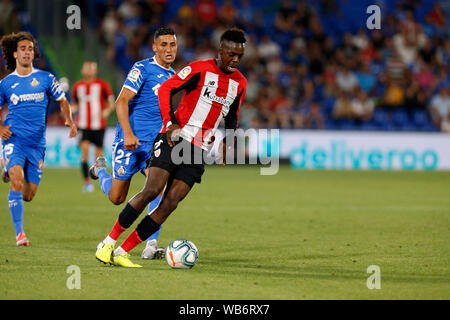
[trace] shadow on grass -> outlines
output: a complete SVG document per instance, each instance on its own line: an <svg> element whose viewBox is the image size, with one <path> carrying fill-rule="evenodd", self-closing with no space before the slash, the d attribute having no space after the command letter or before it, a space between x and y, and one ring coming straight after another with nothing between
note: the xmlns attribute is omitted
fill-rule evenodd
<svg viewBox="0 0 450 320"><path fill-rule="evenodd" d="M330 256L324 255L306 255L297 257L299 261L306 261L298 266L284 265L282 261L264 261L260 259L256 261L250 258L233 258L215 257L211 256L203 258L199 264L201 264L202 272L209 273L218 273L218 266L220 266L220 273L253 277L271 278L275 279L280 278L298 280L302 279L349 280L356 280L365 281L371 275L366 272L366 267L356 270L360 266L355 266L352 268L346 268L334 267L310 262L313 259L330 258ZM419 274L393 272L382 271L381 275L383 282L404 283L445 283L450 284L450 277L443 275ZM353 262L349 259L349 265L353 266ZM353 257L358 256L357 254L347 255Z"/></svg>

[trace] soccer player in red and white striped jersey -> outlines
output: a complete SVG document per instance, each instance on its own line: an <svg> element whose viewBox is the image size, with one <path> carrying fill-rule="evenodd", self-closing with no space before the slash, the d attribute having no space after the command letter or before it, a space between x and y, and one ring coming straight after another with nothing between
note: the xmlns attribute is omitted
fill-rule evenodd
<svg viewBox="0 0 450 320"><path fill-rule="evenodd" d="M204 162L198 163L194 161L198 153L203 160L219 123L224 119L226 129L236 129L238 124L238 114L246 92L247 80L237 69L243 56L246 39L243 30L233 28L224 32L220 40L220 45L216 59L194 62L183 69L162 84L158 91L158 95L163 123L162 130L155 140L149 165L148 175L143 189L130 200L119 215L133 222L151 201L157 197L160 192L164 191L164 195L159 206L150 214L143 218L136 228L121 245L114 252L114 262L124 267L140 267L129 260L128 252L145 239L159 229L160 226L175 209L180 201L185 198L195 183L200 183L204 168ZM190 162L177 163L174 159L172 151L176 150L175 146L183 146L183 151L189 150L194 156ZM180 91L184 91L184 95L177 111L172 104L172 96ZM223 153L222 160L227 159ZM226 148L221 148L224 154Z"/></svg>
<svg viewBox="0 0 450 320"><path fill-rule="evenodd" d="M97 63L92 61L87 61L83 64L81 72L83 77L80 81L76 82L72 88L73 109L77 111L77 125L81 133L80 144L80 148L82 152L82 161L81 166L85 184L83 188L84 192L89 192L93 191L93 186L88 176L89 167L88 163L89 147L91 143L95 145L95 158L103 155L103 144L104 134L107 123L107 119L114 107L114 96L110 86L107 82L97 77Z"/></svg>

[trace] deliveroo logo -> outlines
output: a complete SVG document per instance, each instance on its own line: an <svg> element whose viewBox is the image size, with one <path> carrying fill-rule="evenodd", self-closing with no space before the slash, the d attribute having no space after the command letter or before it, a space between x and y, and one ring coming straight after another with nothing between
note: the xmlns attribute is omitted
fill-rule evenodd
<svg viewBox="0 0 450 320"><path fill-rule="evenodd" d="M430 149L419 151L407 148L403 149L397 148L385 149L375 148L369 149L348 147L345 140L331 140L328 147L320 146L311 146L307 140L304 140L299 147L292 149L290 156L290 163L293 168L300 169L310 168L313 169L350 169L357 170L361 169L380 170L389 170L393 169L410 170L422 169L425 170L435 170L439 162L439 157L435 150Z"/></svg>

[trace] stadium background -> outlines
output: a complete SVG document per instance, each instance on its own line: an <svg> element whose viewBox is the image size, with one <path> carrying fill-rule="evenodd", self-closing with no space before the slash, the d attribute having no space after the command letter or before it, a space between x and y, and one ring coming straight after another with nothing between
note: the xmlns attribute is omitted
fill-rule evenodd
<svg viewBox="0 0 450 320"><path fill-rule="evenodd" d="M0 35L16 30L30 30L38 39L43 57L35 66L49 70L72 84L81 77L79 68L85 59L98 60L100 76L110 82L117 96L131 62L151 55L148 36L162 23L176 27L180 43L176 69L192 60L210 56L222 26L235 24L245 29L250 41L242 70L249 80L249 92L240 118L243 128L280 129L279 139L261 142L266 151L278 149L280 157L288 157L294 168L369 169L373 170L293 170L283 165L275 176L262 176L257 166L212 166L206 170L202 184L194 189L164 226L159 243L163 246L180 237L192 240L200 250L199 264L187 272L173 272L164 261L145 261L139 258L142 246L133 251L132 260L145 266L137 272L98 264L94 257L95 248L117 218L120 207L113 207L96 185L96 192L82 194L82 180L79 168L79 151L75 138L70 141L53 104L50 109L46 167L41 185L33 203L26 203L25 226L32 245L28 248L16 248L6 198L10 184L0 184L0 209L4 214L0 220L0 299L206 299L449 299L450 172L430 172L449 165L449 135L431 121L429 108L440 87L448 88L449 49L448 30L448 2L440 1L447 20L441 21L432 1L290 1L297 10L280 10L281 1L250 1L250 9L241 6L241 1L232 1L236 10L227 10L227 18L237 14L236 22L218 17L223 1L216 1L217 16L209 23L194 15L196 1L136 1L137 7L131 1L0 0ZM332 115L340 70L346 63L374 100L374 114L368 119L334 119ZM392 56L394 44L401 45L400 27L405 24L420 34L406 53L420 58L406 65ZM381 7L381 31L376 32L366 29L367 7L375 3ZM66 8L75 3L81 7L81 30L68 30ZM373 265L381 267L381 290L369 290L367 268ZM67 267L77 265L81 271L81 290L69 289ZM382 105L389 83L396 83L391 98L403 97L397 107ZM141 189L145 177L136 174L130 187L129 198ZM112 113L104 151L109 151L116 118ZM432 46L422 51L418 40L425 37ZM311 115L322 115L323 121L303 122ZM411 7L417 24L405 20ZM419 69L421 59L427 62L428 69ZM165 308L167 314L177 313L177 308ZM361 59L372 69L366 74ZM272 43L265 45L264 35L269 35ZM442 98L440 106L448 105L448 98ZM356 83L351 77L340 84ZM388 171L394 168L419 171ZM357 36L361 29L368 39ZM5 75L3 61L0 70Z"/></svg>
<svg viewBox="0 0 450 320"><path fill-rule="evenodd" d="M60 0L46 1L0 1L1 22L0 34L27 29L38 38L42 57L35 65L68 80L68 95L72 84L80 78L80 68L85 59L99 62L99 76L110 82L117 97L127 72L135 61L152 56L152 34L160 25L169 25L176 30L180 49L174 66L176 70L191 61L213 57L220 34L227 26L237 26L245 30L249 39L241 69L248 79L248 92L240 116L240 128L281 129L280 137L273 147L264 141L256 143L256 149L247 151L257 156L262 150L289 160L294 167L369 169L450 169L450 155L445 147L450 140L439 132L448 133L450 128L450 77L449 2L428 0L382 1L325 0L321 1L214 1L116 0L76 1ZM49 105L49 120L47 166L77 166L80 151L75 143L66 139L62 130L55 129L63 122L56 103ZM368 30L366 23L370 15L366 10L372 3L380 6L381 29ZM81 9L81 29L70 30L66 25L71 13L65 10L74 3ZM105 138L105 150L108 157L117 119L114 112L108 120L110 127ZM0 79L7 74L2 60ZM342 145L341 150L335 150L337 145Z"/></svg>

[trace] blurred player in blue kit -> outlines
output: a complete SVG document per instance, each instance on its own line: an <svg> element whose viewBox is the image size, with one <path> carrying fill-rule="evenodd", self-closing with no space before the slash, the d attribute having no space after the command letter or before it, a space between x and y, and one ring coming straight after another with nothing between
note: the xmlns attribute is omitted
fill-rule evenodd
<svg viewBox="0 0 450 320"><path fill-rule="evenodd" d="M29 32L20 32L2 36L1 45L6 67L11 73L0 81L0 109L6 104L9 110L4 123L0 125L0 136L2 140L3 150L2 155L4 167L2 167L4 180L10 180L10 190L8 196L8 204L16 234L16 246L28 246L30 242L25 234L23 226L24 201L30 202L35 196L41 179L46 146L47 110L50 98L54 99L59 102L62 113L70 130L69 137L74 138L77 134L77 128L72 119L71 108L60 85L53 74L33 67L33 61L40 57L36 41Z"/></svg>
<svg viewBox="0 0 450 320"><path fill-rule="evenodd" d="M112 203L117 205L123 203L126 199L132 177L139 171L147 176L147 162L151 156L151 151L155 137L159 132L163 124L158 101L158 89L161 84L176 73L171 66L175 59L177 52L177 43L174 31L170 28L161 27L154 34L154 40L152 48L155 53L154 57L142 60L135 63L129 72L116 102L116 112L118 119L115 138L112 147L112 176L106 171L106 160L103 156L98 158L90 170L91 178L98 179L102 190ZM104 256L110 256L118 238L123 231L130 227L133 221L129 221L120 215L108 236L97 246L96 258L104 262ZM143 259L160 259L164 257L165 250L156 244L160 229L147 239L147 244L142 254ZM156 209L162 197L158 196L148 206L149 213Z"/></svg>

